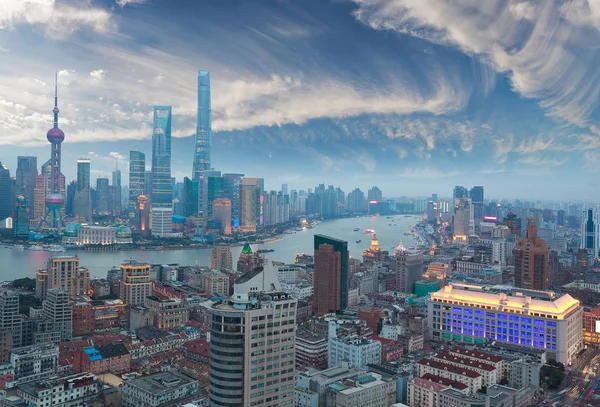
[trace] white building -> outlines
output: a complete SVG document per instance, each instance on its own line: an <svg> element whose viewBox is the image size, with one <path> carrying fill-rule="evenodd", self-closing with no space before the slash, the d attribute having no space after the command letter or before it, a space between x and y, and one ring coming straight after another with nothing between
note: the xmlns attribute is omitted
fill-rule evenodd
<svg viewBox="0 0 600 407"><path fill-rule="evenodd" d="M57 372L59 356L59 350L58 346L52 343L29 346L11 349L10 362L14 370L14 379L17 384L38 381L43 378L51 376Z"/></svg>
<svg viewBox="0 0 600 407"><path fill-rule="evenodd" d="M282 289L292 296L293 298L300 299L312 296L313 294L314 286L310 284L303 282L299 282L297 283L287 283L289 284L282 283Z"/></svg>
<svg viewBox="0 0 600 407"><path fill-rule="evenodd" d="M383 325L382 330L379 336L383 338L392 340L397 341L400 335L404 335L405 331L404 327L402 325L396 324L387 324Z"/></svg>
<svg viewBox="0 0 600 407"><path fill-rule="evenodd" d="M566 294L559 297L552 292L547 292L527 290L524 294L517 289L513 290L514 294L488 291L482 286L459 284L451 284L439 291L431 294L428 306L428 326L431 337L438 340L448 340L482 344L488 341L503 342L530 348L545 349L549 357L563 363L571 362L583 346L582 309L579 301ZM535 299L528 295L537 295Z"/></svg>
<svg viewBox="0 0 600 407"><path fill-rule="evenodd" d="M22 384L17 387L17 396L21 398L30 406L44 406L61 407L82 406L87 404L85 400L98 393L99 389L98 381L96 376L90 373L78 373L70 376L52 377L41 381Z"/></svg>
<svg viewBox="0 0 600 407"><path fill-rule="evenodd" d="M343 382L337 382L330 385L327 390L327 405L330 407L361 407L365 406L374 407L387 407L393 404L396 400L396 381L390 377L384 377L376 373L371 373L359 376L353 379L347 379Z"/></svg>
<svg viewBox="0 0 600 407"><path fill-rule="evenodd" d="M365 368L368 364L376 364L381 362L381 342L368 339L364 339L360 337L355 337L333 338L330 335L328 346L328 366L333 367L344 361L349 362L352 366L356 366Z"/></svg>
<svg viewBox="0 0 600 407"><path fill-rule="evenodd" d="M173 237L174 235L172 229L172 218L173 212L171 208L152 208L151 213L151 228L153 236L162 237Z"/></svg>
<svg viewBox="0 0 600 407"><path fill-rule="evenodd" d="M277 273L280 283L285 284L291 284L297 282L298 267L291 265L278 265L277 268Z"/></svg>
<svg viewBox="0 0 600 407"><path fill-rule="evenodd" d="M481 389L483 385L482 376L478 373L472 370L461 367L458 367L447 363L432 359L422 359L418 365L418 374L421 377L427 374L438 376L462 383L468 387L470 393L474 393Z"/></svg>
<svg viewBox="0 0 600 407"><path fill-rule="evenodd" d="M198 381L193 378L175 370L167 371L139 377L135 379L124 381L122 389L122 403L123 407L155 407L169 403L176 404L178 400L182 400L198 392Z"/></svg>

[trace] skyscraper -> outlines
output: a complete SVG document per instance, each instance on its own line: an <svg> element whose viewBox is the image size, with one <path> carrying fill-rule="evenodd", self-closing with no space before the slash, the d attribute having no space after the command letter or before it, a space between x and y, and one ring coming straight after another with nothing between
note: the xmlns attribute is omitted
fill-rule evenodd
<svg viewBox="0 0 600 407"><path fill-rule="evenodd" d="M474 186L470 191L469 196L471 200L472 204L473 216L475 224L479 224L483 220L484 214L484 186Z"/></svg>
<svg viewBox="0 0 600 407"><path fill-rule="evenodd" d="M348 267L349 255L347 242L322 235L314 235L314 285L313 310L316 315L322 315L333 312L342 311L347 307L348 301Z"/></svg>
<svg viewBox="0 0 600 407"><path fill-rule="evenodd" d="M600 246L600 211L597 206L596 208L588 208L582 212L581 227L581 241L580 248L587 250L589 254L597 258L599 256Z"/></svg>
<svg viewBox="0 0 600 407"><path fill-rule="evenodd" d="M212 217L212 205L215 200L224 197L224 180L221 175L220 171L208 170L203 172L202 179L202 190L200 194L202 204L203 202L202 210L203 216L208 218Z"/></svg>
<svg viewBox="0 0 600 407"><path fill-rule="evenodd" d="M232 300L219 301L211 308L210 379L210 406L293 406L294 402L296 314L297 301L280 289L277 272L269 259L263 259L259 267L243 275L236 281Z"/></svg>
<svg viewBox="0 0 600 407"><path fill-rule="evenodd" d="M13 223L13 236L18 237L27 237L29 233L29 214L27 210L27 204L26 199L22 194L16 198L16 206L14 210Z"/></svg>
<svg viewBox="0 0 600 407"><path fill-rule="evenodd" d="M231 200L224 198L214 199L212 206L212 218L220 221L221 228L221 233L225 235L231 235Z"/></svg>
<svg viewBox="0 0 600 407"><path fill-rule="evenodd" d="M57 106L57 75L56 73L55 84L55 105L53 109L54 119L54 127L48 131L47 138L51 145L51 178L50 176L51 194L45 196L46 213L39 223L38 227L45 225L51 228L56 228L59 232L64 223L61 213L65 202L64 193L64 177L61 173L61 144L64 140L65 136L64 132L58 128L58 117L59 109Z"/></svg>
<svg viewBox="0 0 600 407"><path fill-rule="evenodd" d="M240 227L243 232L255 232L258 226L263 224L264 179L259 178L243 178L240 187Z"/></svg>
<svg viewBox="0 0 600 407"><path fill-rule="evenodd" d="M76 217L90 221L92 214L91 189L91 161L87 158L81 158L77 160L77 183L74 201L74 206L73 210Z"/></svg>
<svg viewBox="0 0 600 407"><path fill-rule="evenodd" d="M544 290L548 289L549 280L548 271L548 247L545 241L537 236L538 220L534 218L528 218L526 237L519 239L513 251L515 282L516 287L538 290Z"/></svg>
<svg viewBox="0 0 600 407"><path fill-rule="evenodd" d="M194 217L198 216L199 190L199 184L197 180L192 180L188 177L184 177L183 186L183 216L188 217L192 216Z"/></svg>
<svg viewBox="0 0 600 407"><path fill-rule="evenodd" d="M373 186L368 192L368 200L371 201L375 201L379 202L382 201L382 191L377 186Z"/></svg>
<svg viewBox="0 0 600 407"><path fill-rule="evenodd" d="M96 181L97 205L97 213L100 215L104 215L109 214L110 210L109 189L109 181L108 177L104 176L99 176Z"/></svg>
<svg viewBox="0 0 600 407"><path fill-rule="evenodd" d="M462 186L455 186L453 193L453 197L454 205L457 206L460 201L464 198L468 198L468 191L466 187Z"/></svg>
<svg viewBox="0 0 600 407"><path fill-rule="evenodd" d="M134 214L139 195L145 195L145 154L138 151L130 151L129 174L129 208L130 214Z"/></svg>
<svg viewBox="0 0 600 407"><path fill-rule="evenodd" d="M34 192L36 184L36 178L38 174L37 163L37 157L29 156L18 156L17 159L16 182L16 190L15 194L24 196L26 201L26 206L29 216L33 216L34 210Z"/></svg>
<svg viewBox="0 0 600 407"><path fill-rule="evenodd" d="M149 206L148 199L145 195L140 195L137 202L135 218L135 227L138 232L143 232L147 233L149 229L150 217L150 210Z"/></svg>
<svg viewBox="0 0 600 407"><path fill-rule="evenodd" d="M0 221L13 216L12 215L15 201L14 196L13 180L11 179L9 169L4 165L0 161Z"/></svg>
<svg viewBox="0 0 600 407"><path fill-rule="evenodd" d="M239 227L240 221L240 189L241 181L245 174L239 174L227 173L223 174L224 184L224 197L231 201L232 213L232 220L235 227Z"/></svg>
<svg viewBox="0 0 600 407"><path fill-rule="evenodd" d="M154 119L152 141L152 196L151 201L153 208L172 208L172 193L171 170L171 106L154 106Z"/></svg>
<svg viewBox="0 0 600 407"><path fill-rule="evenodd" d="M521 218L518 218L516 214L511 212L507 214L505 218L503 220L503 224L508 227L509 227L510 231L510 233L518 237L521 237Z"/></svg>
<svg viewBox="0 0 600 407"><path fill-rule="evenodd" d="M122 192L121 175L121 171L117 167L112 173L112 189L111 187L112 193L112 211L113 215L119 216L121 214L122 206Z"/></svg>
<svg viewBox="0 0 600 407"><path fill-rule="evenodd" d="M199 180L202 175L202 172L211 169L211 158L210 154L211 136L211 106L210 83L210 72L200 70L198 73L198 94L197 117L197 123L193 169L193 180Z"/></svg>

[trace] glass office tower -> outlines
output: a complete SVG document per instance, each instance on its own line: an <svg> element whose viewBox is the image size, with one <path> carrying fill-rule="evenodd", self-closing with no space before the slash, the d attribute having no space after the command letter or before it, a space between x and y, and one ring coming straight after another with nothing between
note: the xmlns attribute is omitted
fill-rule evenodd
<svg viewBox="0 0 600 407"><path fill-rule="evenodd" d="M211 141L211 108L210 85L210 73L206 71L198 71L198 95L197 122L196 139L193 166L193 180L199 180L203 171L211 169L210 147Z"/></svg>
<svg viewBox="0 0 600 407"><path fill-rule="evenodd" d="M154 106L154 119L152 141L152 208L172 208L172 202L171 162L171 106Z"/></svg>

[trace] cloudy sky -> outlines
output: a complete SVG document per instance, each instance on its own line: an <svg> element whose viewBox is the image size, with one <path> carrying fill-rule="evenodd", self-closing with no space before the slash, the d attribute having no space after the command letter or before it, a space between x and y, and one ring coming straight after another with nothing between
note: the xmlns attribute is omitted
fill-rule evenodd
<svg viewBox="0 0 600 407"><path fill-rule="evenodd" d="M319 183L333 184L347 190L378 185L386 196L450 194L454 184L484 184L488 197L599 201L600 119L597 102L600 90L600 5L594 0L535 1L509 0L5 0L0 9L0 160L14 172L17 155L37 155L39 165L50 155L45 135L51 124L54 71L59 70L60 125L67 135L63 147L63 171L69 180L74 178L77 157L92 158L93 177L111 172L120 156L120 166L126 168L129 149L150 153L152 105L173 105L173 174L179 179L191 174L196 113L196 77L198 68L211 71L213 119L213 168L265 178L267 188L277 188L282 182L302 190Z"/></svg>

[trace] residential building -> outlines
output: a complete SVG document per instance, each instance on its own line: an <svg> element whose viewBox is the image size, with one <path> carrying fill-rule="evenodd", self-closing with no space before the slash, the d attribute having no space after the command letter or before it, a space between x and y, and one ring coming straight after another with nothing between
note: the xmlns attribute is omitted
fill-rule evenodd
<svg viewBox="0 0 600 407"><path fill-rule="evenodd" d="M296 368L305 368L326 369L328 365L328 339L327 334L319 334L305 329L297 330L296 337Z"/></svg>
<svg viewBox="0 0 600 407"><path fill-rule="evenodd" d="M457 390L451 388L447 388L440 391L439 402L439 407L482 407L486 406L486 396L479 394L466 394Z"/></svg>
<svg viewBox="0 0 600 407"><path fill-rule="evenodd" d="M123 343L118 342L116 343L109 343L98 346L89 346L74 352L73 369L78 372L88 372L97 375L101 375L106 373L121 374L130 372L131 368L130 364L131 360L131 355Z"/></svg>
<svg viewBox="0 0 600 407"><path fill-rule="evenodd" d="M424 266L422 253L403 250L402 249L395 252L393 265L394 265L396 276L396 288L398 292L414 293L414 286L416 282L421 280L422 278Z"/></svg>
<svg viewBox="0 0 600 407"><path fill-rule="evenodd" d="M483 384L482 377L480 374L472 370L431 359L425 359L421 360L418 364L418 375L421 377L427 374L438 376L462 383L468 387L470 393L474 393L481 389Z"/></svg>
<svg viewBox="0 0 600 407"><path fill-rule="evenodd" d="M22 384L17 387L17 396L22 398L30 406L72 407L76 406L91 405L91 397L99 393L100 387L96 376L90 373L80 373L72 375L55 376L39 382Z"/></svg>
<svg viewBox="0 0 600 407"><path fill-rule="evenodd" d="M19 311L19 293L8 291L0 291L0 330L8 330L12 332L12 342L14 347L20 347L22 343L22 317Z"/></svg>
<svg viewBox="0 0 600 407"><path fill-rule="evenodd" d="M360 376L365 374L365 370L357 367L351 367L347 362L343 362L339 365L325 370L319 370L312 368L298 371L295 394L296 407L327 407L327 389L331 384Z"/></svg>
<svg viewBox="0 0 600 407"><path fill-rule="evenodd" d="M471 370L481 375L482 382L482 386L487 387L497 383L501 377L501 370L490 364L485 363L480 360L473 360L469 358L466 358L459 354L452 354L440 352L435 355L434 360L454 366Z"/></svg>
<svg viewBox="0 0 600 407"><path fill-rule="evenodd" d="M560 297L552 292L547 292L528 290L524 292L514 291L511 295L503 292L497 293L486 291L483 286L452 284L435 293L431 293L428 305L428 328L432 338L442 340L462 341L468 343L483 343L489 340L508 343L530 348L545 349L549 356L563 363L570 363L583 347L582 310L579 301L566 294ZM521 330L514 330L514 324L520 324Z"/></svg>
<svg viewBox="0 0 600 407"><path fill-rule="evenodd" d="M344 380L344 382L337 382L329 385L327 391L327 405L333 407L360 407L364 406L377 407L388 407L395 403L396 399L396 382L391 376L385 376L375 373L369 373L353 378Z"/></svg>
<svg viewBox="0 0 600 407"><path fill-rule="evenodd" d="M374 340L362 338L357 336L337 338L330 335L328 343L328 366L333 367L344 361L350 362L352 366L356 366L365 368L368 364L376 364L381 362L381 342Z"/></svg>
<svg viewBox="0 0 600 407"><path fill-rule="evenodd" d="M148 308L153 315L154 326L160 329L165 329L165 330L182 327L188 322L189 310L185 308L181 299L165 299L154 296L149 296L145 298L145 307Z"/></svg>
<svg viewBox="0 0 600 407"><path fill-rule="evenodd" d="M202 277L202 285L206 293L211 297L216 296L221 296L229 294L229 277L225 274L215 270L205 273Z"/></svg>
<svg viewBox="0 0 600 407"><path fill-rule="evenodd" d="M139 263L134 260L129 260L120 265L121 274L120 293L120 298L127 306L143 305L146 297L150 296L152 291L152 283L150 277L150 265L146 263Z"/></svg>
<svg viewBox="0 0 600 407"><path fill-rule="evenodd" d="M322 235L314 235L314 285L313 312L318 316L333 312L344 310L347 306L348 286L349 279L348 272L348 266L349 254L347 242Z"/></svg>
<svg viewBox="0 0 600 407"><path fill-rule="evenodd" d="M443 389L452 388L460 392L468 392L468 386L460 382L438 376L435 376L430 374L426 374L421 378L413 378L408 381L407 394L407 403L409 407L438 407L439 403L439 394Z"/></svg>
<svg viewBox="0 0 600 407"><path fill-rule="evenodd" d="M181 404L185 400L198 393L198 380L180 372L172 369L167 371L141 376L137 378L124 381L122 388L122 407L146 407L173 406Z"/></svg>
<svg viewBox="0 0 600 407"><path fill-rule="evenodd" d="M17 384L37 381L55 374L57 372L59 359L59 349L56 344L48 343L23 347L17 347L11 350L10 362L14 369L14 378Z"/></svg>
<svg viewBox="0 0 600 407"><path fill-rule="evenodd" d="M226 269L231 271L233 268L233 261L232 257L231 248L229 245L214 245L212 251L210 261L210 265L211 269L222 270Z"/></svg>
<svg viewBox="0 0 600 407"><path fill-rule="evenodd" d="M36 282L35 297L43 301L46 297L47 290L49 285L48 278L49 276L46 270L41 269L36 272Z"/></svg>
<svg viewBox="0 0 600 407"><path fill-rule="evenodd" d="M65 291L62 287L48 289L45 299L42 304L42 318L46 321L47 327L41 332L53 332L59 334L59 342L63 342L72 340L73 322L73 306L70 294Z"/></svg>

